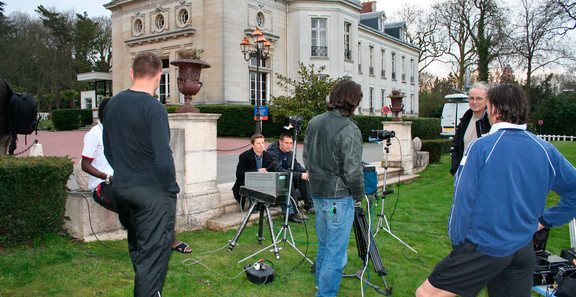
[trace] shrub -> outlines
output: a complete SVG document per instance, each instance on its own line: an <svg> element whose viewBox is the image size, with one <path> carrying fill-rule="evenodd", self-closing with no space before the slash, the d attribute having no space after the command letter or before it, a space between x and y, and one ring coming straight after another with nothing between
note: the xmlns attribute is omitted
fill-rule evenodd
<svg viewBox="0 0 576 297"><path fill-rule="evenodd" d="M411 118L403 118L403 121L411 121L412 138L418 137L423 140L428 139L435 139L439 138L440 119L432 118ZM383 121L391 121L392 117L372 116L365 116L359 115L352 118L357 122L363 138L364 143L368 141L369 134L371 130L383 130Z"/></svg>
<svg viewBox="0 0 576 297"><path fill-rule="evenodd" d="M217 135L226 137L251 137L254 133L255 128L254 113L254 106L250 105L201 105L196 107L200 109L201 113L212 113L221 114L221 115L217 122ZM283 132L282 123L274 123L269 116L269 120L263 121L262 122L263 135L270 137L278 137ZM269 107L269 113L272 117L274 113L274 108Z"/></svg>
<svg viewBox="0 0 576 297"><path fill-rule="evenodd" d="M403 121L412 121L412 137L418 137L423 140L435 139L439 139L440 132L441 120L438 118L404 118Z"/></svg>
<svg viewBox="0 0 576 297"><path fill-rule="evenodd" d="M73 168L73 163L70 159L62 157L30 157L24 158L0 157L0 207L0 238L4 238L10 245L40 238L48 233L60 232L64 223L65 204L67 196L66 185Z"/></svg>
<svg viewBox="0 0 576 297"><path fill-rule="evenodd" d="M435 139L431 140L422 140L422 147L421 151L425 151L429 152L429 163L435 163L440 161L441 156L449 152L452 143L452 139Z"/></svg>
<svg viewBox="0 0 576 297"><path fill-rule="evenodd" d="M88 109L59 109L52 111L52 120L56 129L61 131L68 130L74 130L79 128L80 126L91 125L93 120L92 117L92 111Z"/></svg>
<svg viewBox="0 0 576 297"><path fill-rule="evenodd" d="M357 122L357 125L361 132L362 136L364 142L368 142L368 138L371 130L382 130L383 126L382 122L387 120L388 121L392 120L390 118L379 116L368 116L358 115L353 117L353 120Z"/></svg>
<svg viewBox="0 0 576 297"><path fill-rule="evenodd" d="M165 105L166 109L167 109L167 113L175 113L175 110L180 107L182 106L179 105Z"/></svg>

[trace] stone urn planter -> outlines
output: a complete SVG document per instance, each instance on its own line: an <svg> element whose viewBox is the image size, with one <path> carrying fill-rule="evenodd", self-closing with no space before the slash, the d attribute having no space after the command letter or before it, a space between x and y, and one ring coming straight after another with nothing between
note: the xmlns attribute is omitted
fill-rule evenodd
<svg viewBox="0 0 576 297"><path fill-rule="evenodd" d="M199 109L195 108L192 103L192 96L196 95L200 90L202 86L202 82L199 81L202 69L211 67L209 64L199 59L199 54L202 51L196 50L181 52L179 54L180 58L170 62L170 64L178 67L178 74L177 83L179 91L185 96L185 103L174 111L177 113L184 113L188 112L199 113Z"/></svg>
<svg viewBox="0 0 576 297"><path fill-rule="evenodd" d="M394 114L394 119L393 117L392 121L402 121L399 115L402 111L404 107L405 106L401 103L404 97L399 90L392 90L392 94L388 97L391 99L391 109Z"/></svg>

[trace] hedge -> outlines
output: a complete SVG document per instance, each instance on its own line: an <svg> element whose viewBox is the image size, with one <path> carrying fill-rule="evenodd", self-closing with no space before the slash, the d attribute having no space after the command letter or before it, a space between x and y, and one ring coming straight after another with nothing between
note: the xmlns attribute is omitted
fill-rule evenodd
<svg viewBox="0 0 576 297"><path fill-rule="evenodd" d="M255 125L253 118L254 105L195 105L202 113L214 113L223 115L218 119L217 126L217 135L225 137L249 137L254 133ZM402 120L412 122L412 138L417 137L423 140L428 139L439 139L440 119L434 118L419 118L407 117ZM365 142L367 142L371 130L383 130L382 121L390 121L393 117L371 116L358 115L353 118L357 123ZM273 123L274 107L270 105L269 110L270 117L269 120L263 121L263 134L267 137L277 138L281 133L287 131L282 127L284 123ZM169 113L173 113L178 106L166 106ZM302 132L300 136L305 135ZM307 121L311 119L304 119Z"/></svg>
<svg viewBox="0 0 576 297"><path fill-rule="evenodd" d="M435 139L433 140L422 140L422 146L421 151L425 151L429 152L429 163L435 163L440 161L441 156L449 152L452 143L452 139Z"/></svg>
<svg viewBox="0 0 576 297"><path fill-rule="evenodd" d="M0 209L0 240L12 245L42 238L45 234L59 232L63 230L65 207L67 195L66 184L73 170L73 163L70 159L63 157L35 157L17 158L5 156L0 158Z"/></svg>
<svg viewBox="0 0 576 297"><path fill-rule="evenodd" d="M423 140L439 138L440 123L440 119L434 118L420 118L408 117L403 119L403 121L408 121L412 122L411 131L412 129L412 138L418 137ZM371 130L383 130L383 121L391 121L392 117L372 116L366 116L358 115L353 118L358 124L358 126L361 131L364 141L367 142Z"/></svg>
<svg viewBox="0 0 576 297"><path fill-rule="evenodd" d="M194 107L199 108L201 113L212 113L221 114L221 115L217 122L217 135L225 137L251 137L254 133L255 128L254 113L254 106L250 105L202 105ZM278 137L284 130L281 124L274 123L270 117L269 120L262 121L263 134L267 137ZM271 106L268 113L273 114L273 109Z"/></svg>
<svg viewBox="0 0 576 297"><path fill-rule="evenodd" d="M56 129L60 131L71 130L77 129L82 126L91 125L93 121L92 114L92 110L88 109L58 109L52 111L52 120Z"/></svg>

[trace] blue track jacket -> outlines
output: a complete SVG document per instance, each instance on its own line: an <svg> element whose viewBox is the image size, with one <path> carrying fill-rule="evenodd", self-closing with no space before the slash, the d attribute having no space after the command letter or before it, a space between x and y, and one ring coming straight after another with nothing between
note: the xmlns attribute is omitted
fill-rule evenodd
<svg viewBox="0 0 576 297"><path fill-rule="evenodd" d="M454 247L469 241L477 246L478 251L490 256L501 257L507 256L519 250L530 242L537 229L539 219L545 227L561 226L576 216L576 169L558 151L553 145L538 138L533 134L525 130L525 125L515 125L508 123L497 123L492 127L490 135L478 139L471 143L461 162L455 178L453 202L448 223L448 233ZM551 189L561 197L558 205L545 210L546 197Z"/></svg>

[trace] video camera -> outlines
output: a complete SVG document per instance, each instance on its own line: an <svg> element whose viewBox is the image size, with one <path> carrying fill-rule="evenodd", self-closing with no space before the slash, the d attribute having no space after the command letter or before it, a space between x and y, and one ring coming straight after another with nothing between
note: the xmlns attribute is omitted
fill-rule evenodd
<svg viewBox="0 0 576 297"><path fill-rule="evenodd" d="M387 140L391 138L395 137L395 131L387 130L371 130L369 137L369 139L378 140L382 141L383 140Z"/></svg>
<svg viewBox="0 0 576 297"><path fill-rule="evenodd" d="M287 118L286 117L284 128L288 130L288 129L295 128L298 130L302 129L303 121L304 120L302 115L295 115Z"/></svg>

